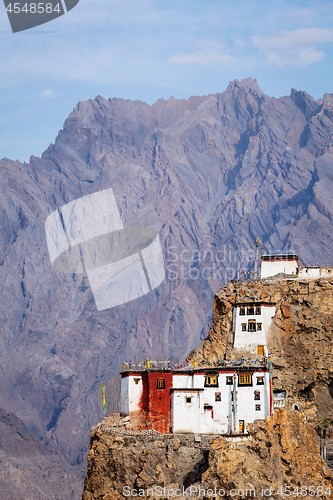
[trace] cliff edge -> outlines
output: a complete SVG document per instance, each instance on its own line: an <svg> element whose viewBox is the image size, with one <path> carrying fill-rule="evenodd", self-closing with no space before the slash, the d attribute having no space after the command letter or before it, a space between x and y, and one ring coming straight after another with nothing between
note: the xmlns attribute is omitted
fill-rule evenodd
<svg viewBox="0 0 333 500"><path fill-rule="evenodd" d="M200 500L223 497L244 498L269 497L280 500L289 489L301 496L313 496L313 490L316 495L328 500L333 492L332 486L333 476L320 455L314 429L298 412L281 409L264 421L251 425L249 435L222 437L167 434L154 434L148 431L132 431L128 429L129 418L122 419L118 416L108 417L92 430L88 460L88 468L82 500L120 500L127 497L159 498L166 500L191 497Z"/></svg>

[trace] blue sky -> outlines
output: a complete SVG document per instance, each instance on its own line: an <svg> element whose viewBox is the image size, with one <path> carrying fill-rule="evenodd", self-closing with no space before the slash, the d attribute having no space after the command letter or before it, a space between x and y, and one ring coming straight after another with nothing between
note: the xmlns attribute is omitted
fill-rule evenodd
<svg viewBox="0 0 333 500"><path fill-rule="evenodd" d="M333 1L251 0L135 0L80 0L79 4L64 16L42 26L15 34L11 33L3 1L0 6L0 156L27 162L32 154L39 156L54 141L66 118L78 101L93 98L97 95L141 100L151 104L159 98L168 99L171 95L178 99L224 91L231 80L249 77L256 78L263 92L271 96L289 95L292 87L306 91L316 98L321 98L325 92L333 93Z"/></svg>

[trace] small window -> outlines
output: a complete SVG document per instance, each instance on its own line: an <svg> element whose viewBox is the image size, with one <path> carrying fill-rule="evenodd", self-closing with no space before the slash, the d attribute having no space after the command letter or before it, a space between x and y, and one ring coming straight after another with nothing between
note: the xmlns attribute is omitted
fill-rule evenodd
<svg viewBox="0 0 333 500"><path fill-rule="evenodd" d="M255 407L255 411L260 411L261 409L261 405L260 404L256 404Z"/></svg>
<svg viewBox="0 0 333 500"><path fill-rule="evenodd" d="M204 411L211 411L213 410L213 406L206 404L204 404Z"/></svg>
<svg viewBox="0 0 333 500"><path fill-rule="evenodd" d="M248 306L247 311L248 315L254 315L254 306Z"/></svg>
<svg viewBox="0 0 333 500"><path fill-rule="evenodd" d="M261 331L262 329L262 323L257 323L257 331Z"/></svg>
<svg viewBox="0 0 333 500"><path fill-rule="evenodd" d="M258 355L263 356L264 354L264 347L263 345L259 345L258 348Z"/></svg>
<svg viewBox="0 0 333 500"><path fill-rule="evenodd" d="M186 403L191 403L192 401L192 397L186 397Z"/></svg>
<svg viewBox="0 0 333 500"><path fill-rule="evenodd" d="M246 331L246 325L247 327L246 323L242 323L241 327L242 325L242 331Z"/></svg>
<svg viewBox="0 0 333 500"><path fill-rule="evenodd" d="M239 385L243 385L252 386L252 375L250 374L242 374L240 375L239 376Z"/></svg>
<svg viewBox="0 0 333 500"><path fill-rule="evenodd" d="M248 325L248 331L251 332L255 332L256 330L256 321L254 320L249 320Z"/></svg>
<svg viewBox="0 0 333 500"><path fill-rule="evenodd" d="M157 382L157 388L160 389L165 389L165 379L158 379Z"/></svg>
<svg viewBox="0 0 333 500"><path fill-rule="evenodd" d="M218 379L217 375L206 375L205 386L213 386L218 387Z"/></svg>
<svg viewBox="0 0 333 500"><path fill-rule="evenodd" d="M261 307L260 306L256 306L256 315L261 315Z"/></svg>
<svg viewBox="0 0 333 500"><path fill-rule="evenodd" d="M245 315L245 307L244 306L240 306L240 315Z"/></svg>
<svg viewBox="0 0 333 500"><path fill-rule="evenodd" d="M137 386L138 382L139 384L140 378L134 378L134 382Z"/></svg>
<svg viewBox="0 0 333 500"><path fill-rule="evenodd" d="M231 376L227 376L226 379L226 385L232 385L233 383L233 377Z"/></svg>
<svg viewBox="0 0 333 500"><path fill-rule="evenodd" d="M260 392L261 391L258 390L254 391L254 400L260 400Z"/></svg>
<svg viewBox="0 0 333 500"><path fill-rule="evenodd" d="M257 379L257 385L264 385L264 377L262 376L258 376Z"/></svg>
<svg viewBox="0 0 333 500"><path fill-rule="evenodd" d="M222 393L218 392L216 393L215 394L215 401L220 402L221 402L221 394Z"/></svg>

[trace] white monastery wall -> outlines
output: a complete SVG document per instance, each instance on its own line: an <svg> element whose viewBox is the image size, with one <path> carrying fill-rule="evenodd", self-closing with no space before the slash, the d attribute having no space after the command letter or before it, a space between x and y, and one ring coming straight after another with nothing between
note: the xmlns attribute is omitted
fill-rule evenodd
<svg viewBox="0 0 333 500"><path fill-rule="evenodd" d="M296 260L283 260L269 261L261 260L261 278L265 278L271 276L281 273L292 274L292 273L296 274L296 269L297 271L298 264Z"/></svg>
<svg viewBox="0 0 333 500"><path fill-rule="evenodd" d="M172 408L171 421L173 432L214 433L228 433L233 429L235 424L236 431L239 431L239 421L243 420L246 429L247 424L259 419L265 419L270 412L269 374L265 372L255 372L252 376L252 386L239 386L237 373L236 397L237 403L236 421L234 424L233 403L233 384L227 384L227 377L233 377L233 372L226 372L218 374L218 387L205 387L205 375L195 375L196 382L193 390L185 391L175 389L172 393L171 404ZM264 384L257 385L258 377L263 377ZM255 391L259 391L260 399L255 400Z"/></svg>
<svg viewBox="0 0 333 500"><path fill-rule="evenodd" d="M200 427L199 419L200 421L200 399L201 395L200 392L196 391L187 392L174 390L171 395L171 405L172 411L171 416L172 428L173 432L191 432L195 433L200 431L196 430ZM191 397L191 403L186 403L186 397Z"/></svg>
<svg viewBox="0 0 333 500"><path fill-rule="evenodd" d="M333 268L331 267L300 267L297 271L297 277L302 278L314 279L317 278L328 278L333 277Z"/></svg>
<svg viewBox="0 0 333 500"><path fill-rule="evenodd" d="M182 374L173 374L173 376L172 387L177 388L190 388L194 387L193 384L193 377L192 375Z"/></svg>
<svg viewBox="0 0 333 500"><path fill-rule="evenodd" d="M141 410L139 403L142 397L143 387L142 376L137 374L129 374L129 375L121 379L121 413L128 415L132 412L136 412Z"/></svg>
<svg viewBox="0 0 333 500"><path fill-rule="evenodd" d="M235 307L233 313L234 344L233 348L243 349L251 352L251 354L258 355L258 346L261 345L265 346L264 354L267 355L267 345L266 334L271 324L272 319L275 315L276 309L274 305L262 305L260 309L260 314L248 315L248 306L245 306L245 315L240 315L240 306ZM255 320L256 324L256 331L249 331L249 320ZM243 331L242 325L246 323L246 331ZM261 326L261 330L259 329L258 322ZM254 311L256 312L256 307L254 307Z"/></svg>
<svg viewBox="0 0 333 500"><path fill-rule="evenodd" d="M253 387L237 387L237 417L236 428L239 428L239 420L245 420L245 426L249 423L253 422L258 419L265 419L270 413L270 402L269 379L269 373L253 373ZM257 376L264 376L264 385L257 385ZM260 399L255 399L255 391L259 391L259 395ZM260 406L260 410L257 410L258 406Z"/></svg>

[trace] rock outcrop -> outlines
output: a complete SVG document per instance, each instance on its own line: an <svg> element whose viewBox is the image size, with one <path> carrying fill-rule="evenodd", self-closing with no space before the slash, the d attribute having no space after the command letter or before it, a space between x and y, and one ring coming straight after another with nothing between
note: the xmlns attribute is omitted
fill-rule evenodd
<svg viewBox="0 0 333 500"><path fill-rule="evenodd" d="M251 426L249 435L247 439L235 441L218 438L212 443L209 456L209 468L203 475L202 480L205 490L211 489L224 490L227 494L234 489L232 496L237 499L255 497L280 499L288 494L288 488L293 496L320 496L329 499L332 494L333 475L320 456L314 430L298 412L281 409L264 421Z"/></svg>
<svg viewBox="0 0 333 500"><path fill-rule="evenodd" d="M88 461L88 470L82 500L120 500L127 496L156 497L166 500L190 497L205 500L209 498L219 497L248 498L269 498L280 499L290 489L295 495L298 489L298 496L312 496L314 492L328 500L332 493L333 475L320 456L314 429L299 412L281 409L264 421L252 424L248 435L213 438L209 436L179 435L140 435L126 429L126 422L113 418L106 418L92 431Z"/></svg>
<svg viewBox="0 0 333 500"><path fill-rule="evenodd" d="M194 484L200 484L202 475L208 466L208 456L210 444L213 438L209 436L202 436L197 439L194 435L182 434L161 434L150 431L133 431L129 429L129 417L107 417L97 426L93 428L88 455L88 469L83 496L83 500L103 499L108 500L120 500L127 496L128 491L136 490L137 496L143 496L142 492L150 488L157 488L156 492L166 487L170 490L185 489Z"/></svg>

